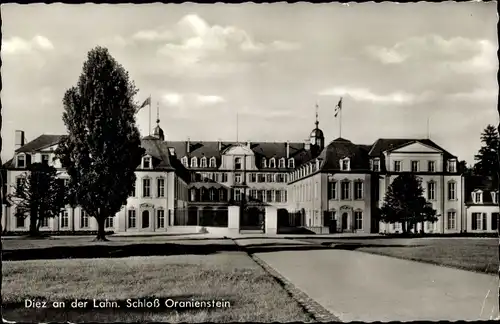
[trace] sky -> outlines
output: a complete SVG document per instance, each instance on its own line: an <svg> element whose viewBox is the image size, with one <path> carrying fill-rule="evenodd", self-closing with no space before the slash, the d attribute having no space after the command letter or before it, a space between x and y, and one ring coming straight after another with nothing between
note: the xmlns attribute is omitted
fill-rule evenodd
<svg viewBox="0 0 500 324"><path fill-rule="evenodd" d="M66 129L62 119L62 99L66 90L76 84L88 51L98 45L107 47L114 58L129 72L139 91L135 99L139 104L151 95L151 124L148 109L142 109L137 116L138 126L144 136L155 126L157 109L167 140L305 141L314 127L316 103L318 107L320 128L324 131L327 143L340 136L358 144L372 144L379 138L430 138L445 149L470 163L480 146L480 133L489 124L498 125L497 101L498 97L497 21L496 2L458 2L398 4L383 3L319 4L189 4L103 5L93 4L66 5L62 4L2 5L2 114L3 162L13 157L15 129L24 130L28 141L42 134L66 134ZM334 118L334 107L343 96L342 118Z"/></svg>

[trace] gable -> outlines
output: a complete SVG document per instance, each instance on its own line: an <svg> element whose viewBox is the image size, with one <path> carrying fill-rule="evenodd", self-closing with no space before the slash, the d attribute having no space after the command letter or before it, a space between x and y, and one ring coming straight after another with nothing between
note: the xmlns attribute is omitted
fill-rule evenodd
<svg viewBox="0 0 500 324"><path fill-rule="evenodd" d="M430 146L424 144L420 142L412 142L388 151L391 151L391 153L442 153L444 152L440 150Z"/></svg>

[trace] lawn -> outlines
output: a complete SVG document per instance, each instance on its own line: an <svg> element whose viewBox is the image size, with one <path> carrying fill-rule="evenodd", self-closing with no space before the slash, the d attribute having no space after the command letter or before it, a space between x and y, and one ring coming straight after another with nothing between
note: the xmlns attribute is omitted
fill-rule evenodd
<svg viewBox="0 0 500 324"><path fill-rule="evenodd" d="M499 256L498 239L494 238L385 238L383 239L362 239L324 240L325 242L337 244L336 248L353 250L411 260L435 264L473 271L497 275L499 263Z"/></svg>
<svg viewBox="0 0 500 324"><path fill-rule="evenodd" d="M308 322L312 320L272 277L253 261L244 252L224 252L208 255L181 255L114 258L7 261L3 261L3 280L2 285L3 315L7 320L38 322L44 321L57 322L67 321L76 322L222 322L277 322L304 321ZM72 299L95 299L124 300L128 298L152 298L171 298L177 300L223 300L231 302L229 308L170 309L163 308L155 310L139 309L95 309L91 311L70 309L24 309L24 299L40 298L50 301L65 301L69 304Z"/></svg>

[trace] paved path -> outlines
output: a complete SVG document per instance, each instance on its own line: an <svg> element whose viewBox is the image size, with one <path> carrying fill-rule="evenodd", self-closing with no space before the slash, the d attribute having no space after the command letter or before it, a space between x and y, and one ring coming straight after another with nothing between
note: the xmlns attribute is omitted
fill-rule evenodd
<svg viewBox="0 0 500 324"><path fill-rule="evenodd" d="M433 265L358 252L328 249L324 250L266 252L255 254L300 289L343 321L398 321L421 320L474 320L495 318L498 314L498 278L495 276L447 268Z"/></svg>

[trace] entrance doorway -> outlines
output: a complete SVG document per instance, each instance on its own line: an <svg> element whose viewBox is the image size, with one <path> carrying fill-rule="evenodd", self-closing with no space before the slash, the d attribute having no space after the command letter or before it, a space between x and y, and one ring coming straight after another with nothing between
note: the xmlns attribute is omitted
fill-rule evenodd
<svg viewBox="0 0 500 324"><path fill-rule="evenodd" d="M342 215L342 230L347 230L348 228L348 213L346 212L345 211Z"/></svg>

